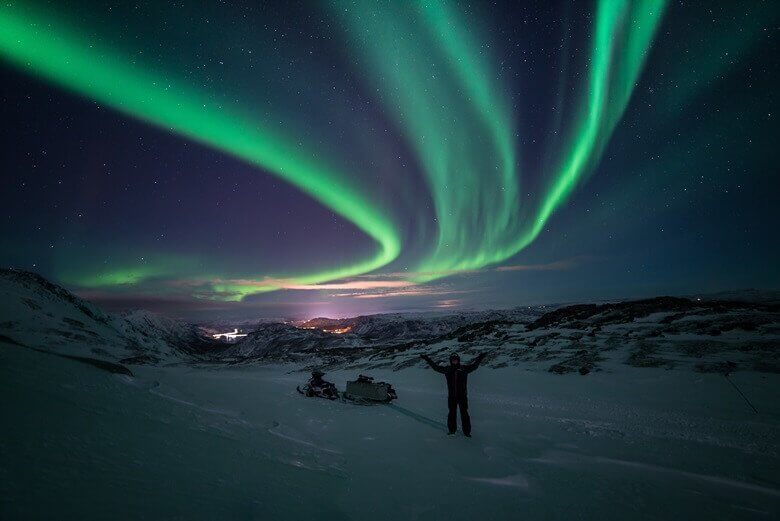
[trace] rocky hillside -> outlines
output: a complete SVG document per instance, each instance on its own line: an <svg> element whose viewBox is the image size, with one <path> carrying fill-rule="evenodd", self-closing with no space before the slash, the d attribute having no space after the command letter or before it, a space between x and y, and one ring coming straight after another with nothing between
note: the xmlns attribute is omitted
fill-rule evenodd
<svg viewBox="0 0 780 521"><path fill-rule="evenodd" d="M217 343L203 336L198 327L139 310L125 315L109 314L35 274L12 270L1 270L0 281L0 343L9 346L22 346L70 356L88 356L130 365L173 362L221 364L294 363L303 368L390 368L397 370L421 364L419 354L427 353L443 361L455 350L465 359L488 350L486 364L495 368L518 366L531 370L584 374L611 369L615 364L713 372L748 370L780 373L780 305L775 298L719 300L706 300L666 297L634 301L552 307L523 307L510 310L450 314L390 314L338 319L320 318L297 324L282 322L261 323L242 341L232 344Z"/></svg>
<svg viewBox="0 0 780 521"><path fill-rule="evenodd" d="M363 316L340 319L318 318L297 324L287 323L272 323L260 324L242 341L225 350L222 358L231 362L272 360L277 361L299 361L322 355L330 357L342 353L342 357L351 358L359 357L374 353L400 352L412 347L464 336L475 335L493 324L504 323L526 323L541 316L540 308L519 308L514 310L477 312L446 315L394 314Z"/></svg>
<svg viewBox="0 0 780 521"><path fill-rule="evenodd" d="M60 354L83 356L92 356L130 363L156 363L161 361L189 359L211 353L216 344L203 336L195 326L143 311L137 311L124 316L107 313L36 274L22 271L5 269L0 272L0 342L7 345L23 346Z"/></svg>
<svg viewBox="0 0 780 521"><path fill-rule="evenodd" d="M615 362L639 367L686 368L701 371L750 370L765 372L780 372L780 305L773 301L719 300L704 301L672 297L659 297L645 300L599 304L586 304L552 308L520 308L504 312L473 313L431 318L382 315L339 320L317 319L300 325L280 324L263 326L245 340L226 352L225 362L233 363L266 361L307 363L308 367L403 368L420 364L419 354L426 353L445 359L453 350L462 353L464 358L490 350L487 364L497 368L511 365L558 373L601 371Z"/></svg>

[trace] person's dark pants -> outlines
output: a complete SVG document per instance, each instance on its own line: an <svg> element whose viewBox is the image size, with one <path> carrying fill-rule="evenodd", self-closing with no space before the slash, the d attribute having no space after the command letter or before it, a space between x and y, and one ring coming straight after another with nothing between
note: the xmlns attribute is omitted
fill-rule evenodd
<svg viewBox="0 0 780 521"><path fill-rule="evenodd" d="M468 401L466 396L460 397L448 397L448 406L449 410L447 422L449 432L452 433L456 432L457 428L457 410L459 407L463 433L467 435L471 434L471 426L470 417L468 411Z"/></svg>

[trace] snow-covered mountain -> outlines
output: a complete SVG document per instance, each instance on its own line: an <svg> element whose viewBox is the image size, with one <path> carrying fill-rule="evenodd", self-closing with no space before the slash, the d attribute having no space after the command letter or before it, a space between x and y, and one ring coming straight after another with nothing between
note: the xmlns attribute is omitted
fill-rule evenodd
<svg viewBox="0 0 780 521"><path fill-rule="evenodd" d="M171 361L221 364L296 363L299 367L390 369L397 370L422 364L418 355L426 353L444 360L454 350L468 358L486 350L490 352L485 364L497 368L516 365L529 370L586 374L622 364L638 367L684 368L707 372L748 369L763 372L780 372L780 304L770 298L730 300L665 297L625 302L528 307L499 311L470 312L451 314L388 314L339 319L318 318L303 323L261 322L242 341L228 345L205 338L198 327L144 311L137 311L123 315L110 314L32 273L2 269L0 279L0 341L68 355L96 357L136 365Z"/></svg>
<svg viewBox="0 0 780 521"><path fill-rule="evenodd" d="M318 359L321 355L333 360L352 359L368 356L381 357L383 353L390 353L449 337L462 331L496 322L507 323L526 323L540 317L542 308L526 308L512 310L475 312L445 315L399 314L385 314L336 319L318 317L299 324L285 323L271 323L261 324L242 341L227 349L223 354L224 360L241 361L273 360L278 361L302 361Z"/></svg>
<svg viewBox="0 0 780 521"><path fill-rule="evenodd" d="M530 308L428 317L396 315L378 315L345 319L318 318L299 325L279 324L261 326L243 341L224 352L231 362L250 362L263 361L308 363L308 367L341 368L392 368L396 370L420 364L419 355L424 352L444 359L453 351L474 356L483 351L491 351L486 363L495 367L515 366L558 373L578 372L582 374L601 370L612 362L640 367L687 368L705 372L750 369L763 372L780 372L780 304L767 300L695 300L671 296L636 301Z"/></svg>
<svg viewBox="0 0 780 521"><path fill-rule="evenodd" d="M346 337L316 329L299 328L291 324L283 323L265 323L260 325L244 339L226 349L221 358L227 360L241 361L262 359L271 360L282 360L287 359L291 356L295 359L307 356L306 353L319 352L346 346Z"/></svg>
<svg viewBox="0 0 780 521"><path fill-rule="evenodd" d="M441 315L443 314L381 314L339 319L316 318L299 325L303 328L312 328L327 331L343 331L345 336L352 335L359 337L363 342L388 343L422 340L448 334L458 329L472 324L493 321L527 322L540 316L546 308L542 307L525 307L508 310L494 310Z"/></svg>
<svg viewBox="0 0 780 521"><path fill-rule="evenodd" d="M137 311L124 315L110 314L36 274L23 271L5 269L0 272L0 341L7 344L29 347L54 353L75 356L92 356L130 363L153 363L165 360L189 358L208 351L215 344L202 335L197 327L145 311Z"/></svg>

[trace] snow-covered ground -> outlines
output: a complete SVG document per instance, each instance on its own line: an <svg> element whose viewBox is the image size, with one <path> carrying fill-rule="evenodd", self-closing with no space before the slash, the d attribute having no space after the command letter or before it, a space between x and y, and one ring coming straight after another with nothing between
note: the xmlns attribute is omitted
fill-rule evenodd
<svg viewBox="0 0 780 521"><path fill-rule="evenodd" d="M110 315L34 274L3 269L0 280L0 519L374 519L777 519L780 515L780 313L775 300L743 303L666 298L631 302L549 308L532 308L431 317L395 315L316 322L315 329L265 322L246 341L229 346L207 342L193 326L144 312ZM454 349L468 357L489 350L485 364L469 379L474 438L445 435L446 396L443 378L420 362L421 352L442 360ZM400 398L391 405L365 406L302 397L295 389L312 366L331 368L327 377L341 388L360 371L394 384ZM344 335L326 331L350 328Z"/></svg>
<svg viewBox="0 0 780 521"><path fill-rule="evenodd" d="M584 378L510 368L477 370L469 381L474 438L445 436L444 378L430 370L376 371L372 375L393 382L400 398L391 406L362 406L301 397L294 388L304 378L290 366L186 367L139 366L134 377L113 374L76 362L20 348L0 349L0 392L4 425L0 438L0 518L23 518L216 519L776 519L780 512L780 440L779 376L745 371L731 376L759 410L756 415L721 375L624 366ZM341 387L352 372L334 372L327 376Z"/></svg>

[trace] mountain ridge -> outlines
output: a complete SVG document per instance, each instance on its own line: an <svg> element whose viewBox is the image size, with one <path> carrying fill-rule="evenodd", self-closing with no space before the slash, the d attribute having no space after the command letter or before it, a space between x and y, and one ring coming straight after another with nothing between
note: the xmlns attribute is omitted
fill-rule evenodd
<svg viewBox="0 0 780 521"><path fill-rule="evenodd" d="M301 322L261 322L241 341L229 344L209 339L198 326L141 310L113 315L33 272L0 269L0 341L6 344L24 346L72 357L95 357L131 365L177 363L230 365L243 364L295 363L305 369L317 368L402 369L422 364L418 355L425 353L444 358L456 350L467 357L487 351L486 365L496 368L515 366L558 373L602 371L614 363L643 367L675 368L686 367L701 371L716 371L727 366L764 372L780 372L780 304L771 300L747 301L674 297L554 306L526 306L503 310L474 311L441 315L400 314L370 315L339 319L319 318Z"/></svg>

